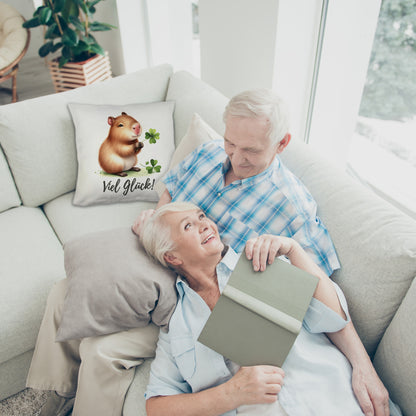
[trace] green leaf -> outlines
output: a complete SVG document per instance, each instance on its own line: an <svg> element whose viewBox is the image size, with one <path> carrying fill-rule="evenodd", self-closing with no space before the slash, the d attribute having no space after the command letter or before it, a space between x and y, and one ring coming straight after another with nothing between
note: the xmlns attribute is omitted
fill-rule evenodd
<svg viewBox="0 0 416 416"><path fill-rule="evenodd" d="M93 23L90 23L89 27L91 31L107 31L112 29L116 27L115 26L108 24L96 22L91 22Z"/></svg>
<svg viewBox="0 0 416 416"><path fill-rule="evenodd" d="M146 167L147 170L150 175L153 171L153 167Z"/></svg>
<svg viewBox="0 0 416 416"><path fill-rule="evenodd" d="M76 46L79 40L78 34L73 30L69 28L66 29L62 37L62 42L66 45L71 46Z"/></svg>
<svg viewBox="0 0 416 416"><path fill-rule="evenodd" d="M62 58L63 56L66 60L67 63L72 57L71 48L70 48L66 45L64 45L62 49Z"/></svg>
<svg viewBox="0 0 416 416"><path fill-rule="evenodd" d="M153 159L150 160L152 166L155 166L156 165L158 161Z"/></svg>
<svg viewBox="0 0 416 416"><path fill-rule="evenodd" d="M63 47L63 43L61 42L57 42L57 43L53 45L53 47L51 51L53 53L55 52L62 47Z"/></svg>
<svg viewBox="0 0 416 416"><path fill-rule="evenodd" d="M39 20L41 24L46 25L51 18L52 16L52 10L48 7L43 7L39 12Z"/></svg>
<svg viewBox="0 0 416 416"><path fill-rule="evenodd" d="M38 27L41 23L40 22L39 17L34 17L24 22L22 26L29 29L30 28Z"/></svg>
<svg viewBox="0 0 416 416"><path fill-rule="evenodd" d="M83 32L85 31L85 27L83 23L80 20L78 16L70 16L69 18L69 22L74 26L76 30Z"/></svg>
<svg viewBox="0 0 416 416"><path fill-rule="evenodd" d="M69 17L72 16L79 16L79 8L77 4L76 0L66 0L64 6L62 10L62 16L65 21L69 21Z"/></svg>
<svg viewBox="0 0 416 416"><path fill-rule="evenodd" d="M154 168L156 172L160 172L161 168L161 166L159 165Z"/></svg>
<svg viewBox="0 0 416 416"><path fill-rule="evenodd" d="M104 55L105 55L105 52L103 48L99 45L95 43L95 44L90 45L90 51L91 51L97 54Z"/></svg>
<svg viewBox="0 0 416 416"><path fill-rule="evenodd" d="M57 25L55 22L51 24L45 33L44 38L47 39L53 39L59 36L60 36L59 30Z"/></svg>
<svg viewBox="0 0 416 416"><path fill-rule="evenodd" d="M64 6L65 2L65 0L54 0L54 9L55 13L60 13L62 10Z"/></svg>
<svg viewBox="0 0 416 416"><path fill-rule="evenodd" d="M68 61L69 63L69 59L65 57L62 55L59 60L59 66L60 68L64 66Z"/></svg>
<svg viewBox="0 0 416 416"><path fill-rule="evenodd" d="M51 40L40 47L38 52L40 57L44 57L48 55L52 50L53 46L53 42Z"/></svg>

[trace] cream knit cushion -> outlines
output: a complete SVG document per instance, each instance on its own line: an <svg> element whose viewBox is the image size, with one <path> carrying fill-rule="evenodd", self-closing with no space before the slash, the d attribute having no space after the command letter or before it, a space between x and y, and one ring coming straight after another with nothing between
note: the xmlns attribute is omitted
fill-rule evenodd
<svg viewBox="0 0 416 416"><path fill-rule="evenodd" d="M4 68L11 64L21 53L25 47L28 35L27 30L22 27L24 20L20 14L12 7L4 3L0 3L0 69Z"/></svg>

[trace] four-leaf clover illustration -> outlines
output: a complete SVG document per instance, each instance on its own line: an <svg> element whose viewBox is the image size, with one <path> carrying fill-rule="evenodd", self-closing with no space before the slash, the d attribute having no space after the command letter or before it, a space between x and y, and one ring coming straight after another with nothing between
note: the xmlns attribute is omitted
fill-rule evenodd
<svg viewBox="0 0 416 416"><path fill-rule="evenodd" d="M148 132L145 133L145 139L150 141L148 142L151 144L157 143L155 142L160 139L160 135L159 132L156 131L156 129L150 128Z"/></svg>

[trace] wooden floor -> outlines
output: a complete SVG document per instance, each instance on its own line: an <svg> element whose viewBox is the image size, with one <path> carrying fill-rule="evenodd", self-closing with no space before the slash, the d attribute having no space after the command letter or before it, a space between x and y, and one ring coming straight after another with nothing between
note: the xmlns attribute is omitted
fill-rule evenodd
<svg viewBox="0 0 416 416"><path fill-rule="evenodd" d="M18 101L21 101L45 95L51 94L55 92L53 86L48 67L46 66L45 61L41 58L36 56L32 57L24 58L19 65L19 69L17 75L17 85ZM3 90L4 87L11 87L11 79L5 82L0 84L0 105L11 103L11 94Z"/></svg>

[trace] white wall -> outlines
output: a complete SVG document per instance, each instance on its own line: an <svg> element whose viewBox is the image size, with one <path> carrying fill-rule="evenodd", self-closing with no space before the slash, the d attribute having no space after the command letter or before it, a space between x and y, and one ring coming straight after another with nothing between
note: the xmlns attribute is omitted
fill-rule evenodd
<svg viewBox="0 0 416 416"><path fill-rule="evenodd" d="M114 74L119 75L123 73L128 73L149 66L148 47L148 20L145 0L136 0L132 1L120 0L112 0L116 4L114 5L118 20L115 24L118 28L119 38L117 39L113 37L113 33L105 40L108 49L113 51L111 55L113 68L118 62L119 67L117 71L114 69Z"/></svg>
<svg viewBox="0 0 416 416"><path fill-rule="evenodd" d="M201 47L201 78L211 84L230 97L237 93L250 88L271 88L285 99L291 115L291 132L294 140L303 140L306 118L308 110L308 98L310 93L322 1L295 0L200 0L199 12Z"/></svg>
<svg viewBox="0 0 416 416"><path fill-rule="evenodd" d="M175 70L184 70L191 71L193 65L192 52L192 15L191 0L147 0L149 24L150 65L157 65L165 63L169 63L173 66Z"/></svg>
<svg viewBox="0 0 416 416"><path fill-rule="evenodd" d="M276 45L276 33L278 13L278 0L226 0L199 0L199 17L201 56L201 78L215 87L229 97L245 89L261 87L272 88L274 68L274 60Z"/></svg>

